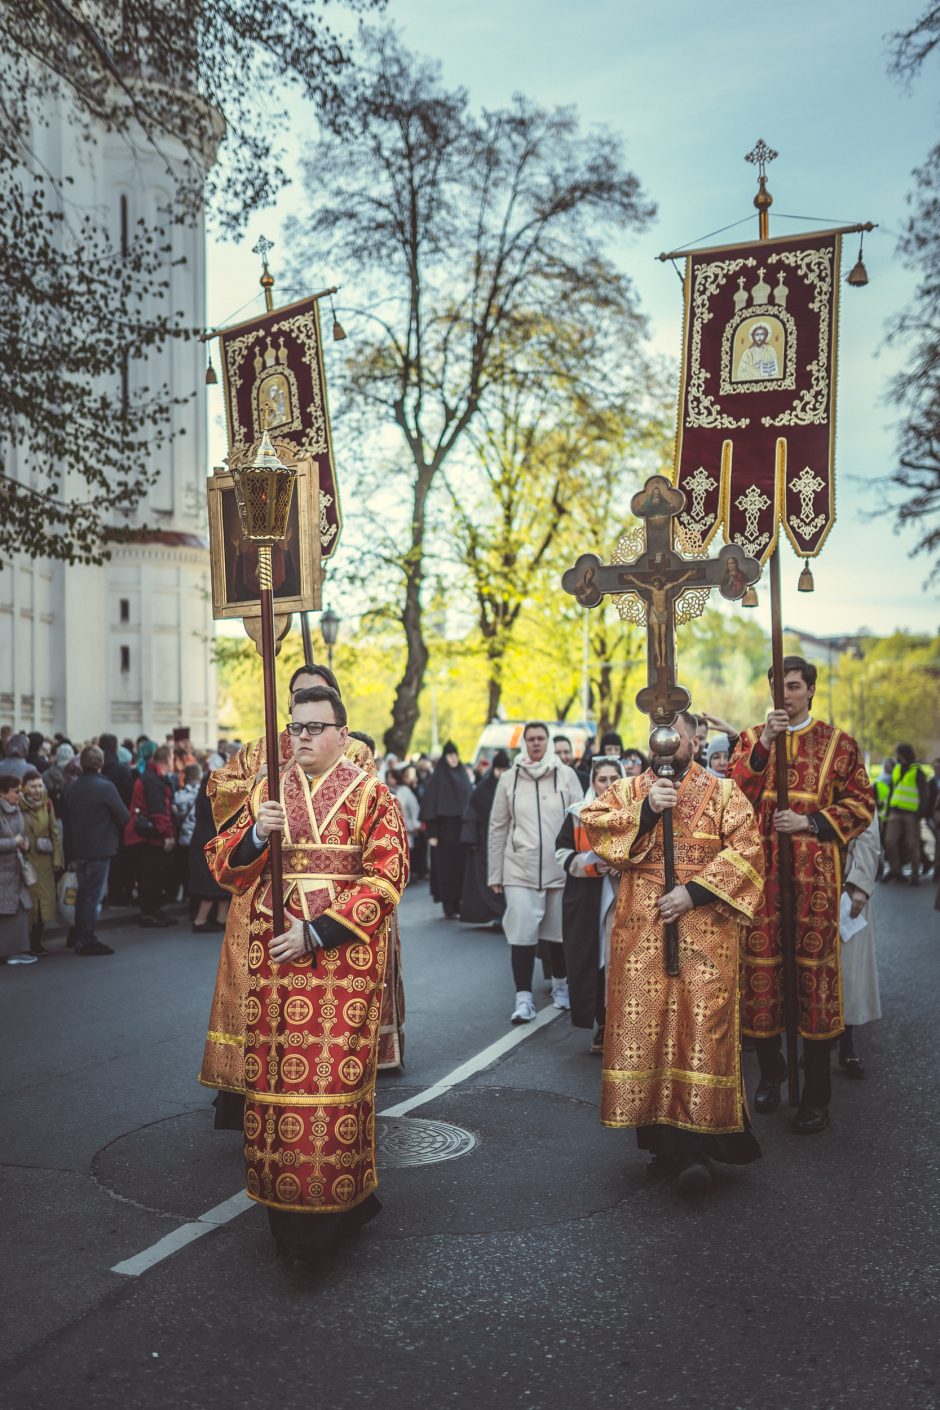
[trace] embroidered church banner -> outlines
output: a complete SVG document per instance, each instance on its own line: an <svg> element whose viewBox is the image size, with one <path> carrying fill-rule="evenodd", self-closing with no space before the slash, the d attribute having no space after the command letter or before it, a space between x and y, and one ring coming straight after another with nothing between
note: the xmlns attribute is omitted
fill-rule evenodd
<svg viewBox="0 0 940 1410"><path fill-rule="evenodd" d="M834 465L837 321L841 236L827 233L693 252L686 259L684 338L674 479L688 499L680 524L688 544L704 548L719 530L748 554L764 563L776 546L781 523L795 551L806 558L818 554L835 520Z"/></svg>
<svg viewBox="0 0 940 1410"><path fill-rule="evenodd" d="M322 559L331 556L336 547L342 522L333 460L317 301L307 299L230 328L220 334L229 448L229 452L246 448L261 437L266 417L272 438L294 442L315 461L319 479L319 520Z"/></svg>

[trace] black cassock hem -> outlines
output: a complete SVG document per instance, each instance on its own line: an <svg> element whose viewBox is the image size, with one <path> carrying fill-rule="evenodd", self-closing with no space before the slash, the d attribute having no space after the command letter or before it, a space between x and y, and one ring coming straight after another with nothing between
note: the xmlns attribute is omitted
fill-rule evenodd
<svg viewBox="0 0 940 1410"><path fill-rule="evenodd" d="M353 1236L382 1210L381 1203L373 1193L350 1210L345 1212L305 1213L286 1211L269 1207L267 1211L270 1230L281 1253L326 1253L335 1250L348 1238Z"/></svg>
<svg viewBox="0 0 940 1410"><path fill-rule="evenodd" d="M637 1127L637 1147L654 1155L687 1157L701 1155L721 1163L741 1165L751 1163L762 1157L762 1151L750 1125L747 1113L743 1110L744 1131L715 1134L684 1130L664 1125L648 1125Z"/></svg>

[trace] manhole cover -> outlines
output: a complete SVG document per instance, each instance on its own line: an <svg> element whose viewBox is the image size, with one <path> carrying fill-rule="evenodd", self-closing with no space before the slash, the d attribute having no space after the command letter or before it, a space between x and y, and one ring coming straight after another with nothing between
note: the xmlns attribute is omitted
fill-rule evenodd
<svg viewBox="0 0 940 1410"><path fill-rule="evenodd" d="M467 1154L476 1146L477 1140L474 1134L458 1126L436 1120L416 1118L385 1118L378 1116L377 1123L378 1167L383 1168L400 1168L447 1161Z"/></svg>

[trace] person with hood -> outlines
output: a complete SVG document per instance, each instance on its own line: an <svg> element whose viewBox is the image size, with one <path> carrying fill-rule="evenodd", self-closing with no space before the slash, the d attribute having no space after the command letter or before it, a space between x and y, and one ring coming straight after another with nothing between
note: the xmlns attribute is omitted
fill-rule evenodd
<svg viewBox="0 0 940 1410"><path fill-rule="evenodd" d="M583 800L569 806L556 842L556 857L566 874L562 906L563 944L573 1027L596 1029L590 1049L593 1054L603 1054L606 999L606 959L619 877L612 867L593 852L580 821L581 810L625 776L622 761L601 755L593 759L589 789Z"/></svg>
<svg viewBox="0 0 940 1410"><path fill-rule="evenodd" d="M21 781L26 772L33 767L27 761L29 746L27 735L23 733L17 733L10 736L7 744L6 755L3 762L3 771L5 776L14 777Z"/></svg>
<svg viewBox="0 0 940 1410"><path fill-rule="evenodd" d="M730 755L730 743L727 734L717 734L708 744L706 750L706 766L709 772L720 778L726 777Z"/></svg>
<svg viewBox="0 0 940 1410"><path fill-rule="evenodd" d="M56 889L56 879L64 864L62 841L54 810L45 789L42 777L36 769L25 774L21 788L21 808L29 849L26 855L33 870L34 880L29 885L32 903L29 919L31 953L41 955L48 953L42 943L44 925L56 923L58 913Z"/></svg>
<svg viewBox="0 0 940 1410"><path fill-rule="evenodd" d="M489 924L498 929L505 909L504 897L496 894L487 886L489 820L499 779L510 767L510 760L506 751L499 749L494 755L487 771L478 781L466 804L463 816L461 841L467 849L460 905L460 923L479 925Z"/></svg>
<svg viewBox="0 0 940 1410"><path fill-rule="evenodd" d="M488 884L495 893L505 895L506 907L503 925L510 952L517 999L510 1021L516 1025L536 1018L532 989L536 948L544 941L552 978L552 1000L557 1009L570 1008L563 947L562 906L565 872L556 857L556 840L568 808L582 797L583 789L573 769L559 762L550 743L549 729L545 722L533 720L524 725L522 751L498 782L489 821Z"/></svg>
<svg viewBox="0 0 940 1410"><path fill-rule="evenodd" d="M64 797L67 789L81 774L80 766L76 771L75 749L68 741L58 743L53 764L42 777L49 797L52 802L57 818L64 821Z"/></svg>
<svg viewBox="0 0 940 1410"><path fill-rule="evenodd" d="M27 761L29 765L42 775L50 766L51 762L46 749L46 740L42 733L37 731L31 731L28 736L28 748Z"/></svg>
<svg viewBox="0 0 940 1410"><path fill-rule="evenodd" d="M6 772L8 760L4 760L0 770L0 963L19 965L37 963L38 955L30 952L28 918L31 907L29 884L32 873L27 861L29 844L20 805L20 776ZM13 759L26 756L14 755Z"/></svg>
<svg viewBox="0 0 940 1410"><path fill-rule="evenodd" d="M420 817L426 826L431 859L431 895L435 901L442 904L446 918L454 918L459 912L463 877L463 851L460 845L463 813L471 793L471 784L460 760L456 744L452 741L447 741L427 785L421 805Z"/></svg>

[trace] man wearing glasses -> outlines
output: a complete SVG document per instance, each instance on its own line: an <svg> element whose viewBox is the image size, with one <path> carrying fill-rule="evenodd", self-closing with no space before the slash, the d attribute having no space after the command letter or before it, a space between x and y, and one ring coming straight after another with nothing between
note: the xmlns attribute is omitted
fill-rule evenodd
<svg viewBox="0 0 940 1410"><path fill-rule="evenodd" d="M309 1263L353 1233L377 1213L374 1122L374 1092L383 980L393 914L408 878L407 844L399 808L387 788L345 757L348 737L346 711L337 693L326 686L296 691L287 733L291 752L281 777L282 803L268 801L266 778L258 781L237 816L206 847L206 856L219 884L248 899L248 974L244 1043L245 1147L248 1195L266 1206L279 1254L290 1263ZM271 880L268 864L269 838L276 830L282 835L286 932L272 936Z"/></svg>
<svg viewBox="0 0 940 1410"><path fill-rule="evenodd" d="M217 1129L242 1129L243 1120L243 1070L245 985L247 973L248 899L236 895L230 905L219 961L199 1079L201 1084L217 1091L215 1125ZM242 746L221 768L210 774L207 789L216 828L221 830L237 816L266 770L266 749L264 737ZM329 686L340 694L335 676L327 667L306 663L293 672L289 685L290 700L296 690L318 686ZM290 740L286 729L279 734L279 756L282 766L292 758Z"/></svg>

